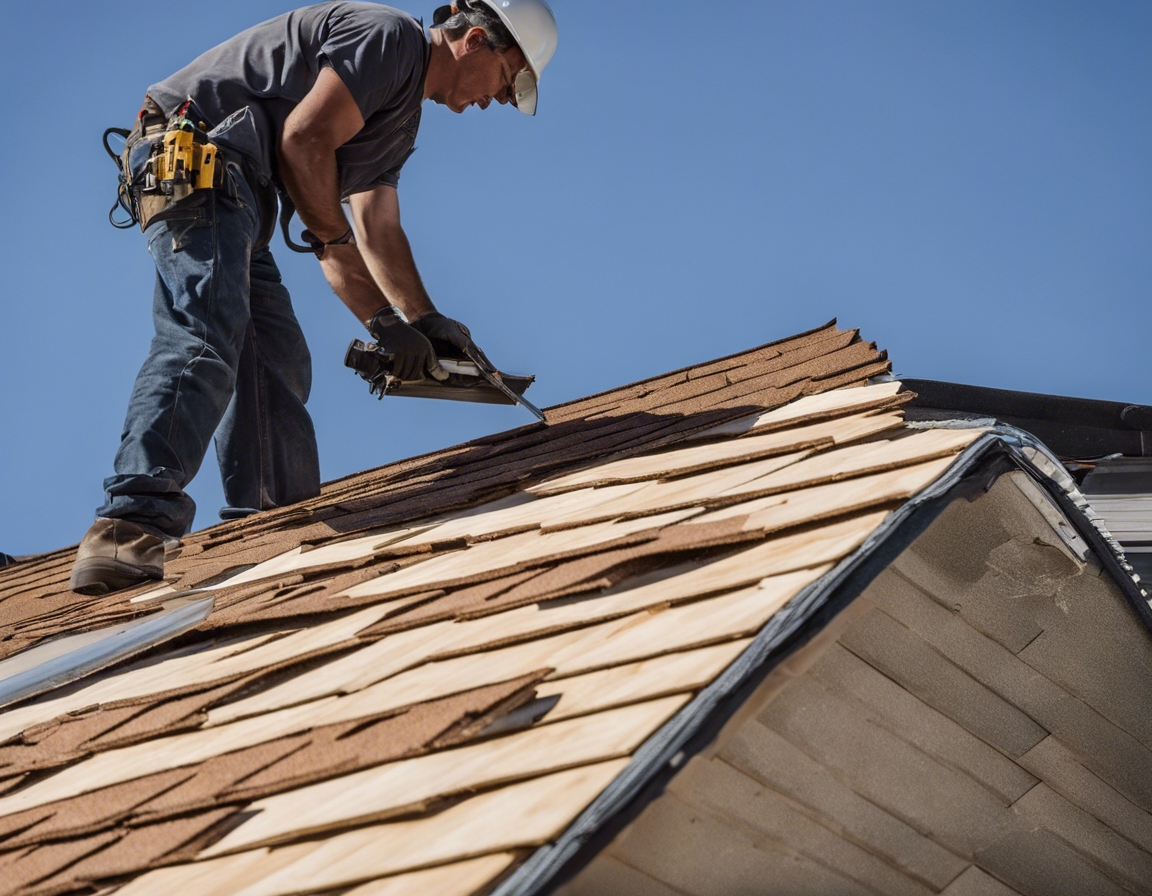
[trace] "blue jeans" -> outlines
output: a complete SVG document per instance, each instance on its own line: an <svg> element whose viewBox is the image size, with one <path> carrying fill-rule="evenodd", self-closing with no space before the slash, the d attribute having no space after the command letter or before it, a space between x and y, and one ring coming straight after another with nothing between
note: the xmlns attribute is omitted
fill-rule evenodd
<svg viewBox="0 0 1152 896"><path fill-rule="evenodd" d="M191 530L196 504L183 490L200 468L214 432L226 503L220 517L230 519L312 497L319 493L319 464L314 429L305 405L311 386L311 357L277 267L263 237L276 203L268 204L267 184L252 186L253 177L236 164L228 165L230 187L198 191L182 205L189 217L156 221L147 228L148 246L157 270L153 307L155 334L131 396L113 475L104 481L106 500L96 515L131 520L178 538ZM133 157L132 168L143 162Z"/></svg>

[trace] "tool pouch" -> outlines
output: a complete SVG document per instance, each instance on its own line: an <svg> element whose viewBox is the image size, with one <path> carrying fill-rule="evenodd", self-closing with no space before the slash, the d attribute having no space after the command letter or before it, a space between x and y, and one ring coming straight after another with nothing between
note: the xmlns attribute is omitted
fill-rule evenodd
<svg viewBox="0 0 1152 896"><path fill-rule="evenodd" d="M157 148L162 145L163 135L167 128L167 120L159 106L147 96L136 126L137 140L127 139L121 161L122 171L127 174L130 196L140 228L143 232L154 218L168 207L169 199L155 187L148 189L149 178L153 179L152 168ZM133 172L139 172L140 182L134 177ZM137 149L135 161L133 157L133 149Z"/></svg>
<svg viewBox="0 0 1152 896"><path fill-rule="evenodd" d="M206 137L203 126L197 127L187 116L190 103L186 104L169 119L150 97L146 97L133 130L109 129L104 136L105 148L116 162L120 172L117 200L109 215L111 224L122 229L138 223L143 232L151 224L161 220L193 220L205 217L206 194L223 183L225 166L222 161L218 165L218 150ZM121 153L115 154L108 145L109 133L124 136L125 144ZM127 213L128 221L114 219L118 208Z"/></svg>

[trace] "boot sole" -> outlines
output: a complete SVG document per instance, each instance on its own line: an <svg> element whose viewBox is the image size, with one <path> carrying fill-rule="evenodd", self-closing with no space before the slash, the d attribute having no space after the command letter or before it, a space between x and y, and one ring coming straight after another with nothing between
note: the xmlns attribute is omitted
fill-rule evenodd
<svg viewBox="0 0 1152 896"><path fill-rule="evenodd" d="M70 580L71 591L90 596L100 596L146 582L162 579L163 573L161 568L138 566L107 558L93 557L75 561Z"/></svg>

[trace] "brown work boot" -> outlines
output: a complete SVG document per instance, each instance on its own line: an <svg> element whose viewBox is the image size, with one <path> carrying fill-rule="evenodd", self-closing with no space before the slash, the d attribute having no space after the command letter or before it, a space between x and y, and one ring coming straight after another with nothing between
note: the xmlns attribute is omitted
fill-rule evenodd
<svg viewBox="0 0 1152 896"><path fill-rule="evenodd" d="M70 579L70 586L73 591L88 595L102 595L148 581L162 579L166 544L162 538L129 521L117 519L99 518L90 528L81 541Z"/></svg>

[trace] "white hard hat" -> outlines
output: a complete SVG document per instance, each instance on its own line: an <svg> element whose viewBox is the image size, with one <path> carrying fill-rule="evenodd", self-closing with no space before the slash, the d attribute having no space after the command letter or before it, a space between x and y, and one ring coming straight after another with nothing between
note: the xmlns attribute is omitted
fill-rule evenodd
<svg viewBox="0 0 1152 896"><path fill-rule="evenodd" d="M554 54L558 39L558 31L554 15L543 0L479 0L494 11L513 36L526 59L529 69L517 75L514 86L516 105L519 110L529 115L535 114L537 104L538 82L542 72Z"/></svg>

